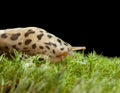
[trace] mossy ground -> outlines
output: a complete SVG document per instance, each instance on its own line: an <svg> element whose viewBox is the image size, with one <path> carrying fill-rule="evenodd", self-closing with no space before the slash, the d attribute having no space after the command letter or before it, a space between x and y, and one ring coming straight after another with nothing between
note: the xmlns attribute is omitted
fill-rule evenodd
<svg viewBox="0 0 120 93"><path fill-rule="evenodd" d="M64 62L59 63L55 64L50 64L49 62L39 61L39 59L38 55L30 57L26 56L22 57L22 60L21 58L21 54L16 52L14 57L11 59L9 59L3 55L0 56L0 93L120 93L120 58L116 57L112 58L105 57L101 55L98 55L94 52L84 55L84 52L80 52L74 53L76 57L77 58L67 57Z"/></svg>

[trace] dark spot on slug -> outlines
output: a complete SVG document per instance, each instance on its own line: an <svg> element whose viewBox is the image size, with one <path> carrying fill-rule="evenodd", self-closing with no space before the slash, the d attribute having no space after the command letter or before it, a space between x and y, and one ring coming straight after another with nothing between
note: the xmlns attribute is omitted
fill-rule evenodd
<svg viewBox="0 0 120 93"><path fill-rule="evenodd" d="M32 40L30 39L26 39L25 41L25 45L26 45L30 44Z"/></svg>
<svg viewBox="0 0 120 93"><path fill-rule="evenodd" d="M68 46L68 43L66 42L64 42L64 45Z"/></svg>
<svg viewBox="0 0 120 93"><path fill-rule="evenodd" d="M46 43L48 42L44 42L44 44L52 46L51 45L53 45L55 47L56 47L58 46L54 43L50 42Z"/></svg>
<svg viewBox="0 0 120 93"><path fill-rule="evenodd" d="M29 34L32 34L36 32L31 29L30 29L25 33L25 37L29 36Z"/></svg>
<svg viewBox="0 0 120 93"><path fill-rule="evenodd" d="M51 51L55 54L55 50Z"/></svg>
<svg viewBox="0 0 120 93"><path fill-rule="evenodd" d="M1 38L7 38L8 37L7 34L3 33L5 34L1 34Z"/></svg>
<svg viewBox="0 0 120 93"><path fill-rule="evenodd" d="M18 45L21 45L22 43L23 42L18 42Z"/></svg>
<svg viewBox="0 0 120 93"><path fill-rule="evenodd" d="M40 39L42 38L44 34L40 34L38 35L37 36L38 40L42 40Z"/></svg>
<svg viewBox="0 0 120 93"><path fill-rule="evenodd" d="M44 44L48 45L52 45L51 44L50 42L46 43L48 42L44 42Z"/></svg>
<svg viewBox="0 0 120 93"><path fill-rule="evenodd" d="M32 47L34 50L36 48L36 44L33 44Z"/></svg>
<svg viewBox="0 0 120 93"><path fill-rule="evenodd" d="M24 47L22 51L23 52L29 52L31 51L27 48L29 47Z"/></svg>
<svg viewBox="0 0 120 93"><path fill-rule="evenodd" d="M64 48L60 48L60 50L64 50Z"/></svg>
<svg viewBox="0 0 120 93"><path fill-rule="evenodd" d="M56 47L58 46L54 43L51 44L55 47Z"/></svg>
<svg viewBox="0 0 120 93"><path fill-rule="evenodd" d="M17 50L18 50L17 46L16 45L12 45L13 48Z"/></svg>
<svg viewBox="0 0 120 93"><path fill-rule="evenodd" d="M26 47L22 48L25 49L29 49Z"/></svg>
<svg viewBox="0 0 120 93"><path fill-rule="evenodd" d="M62 42L60 39L59 39L56 40L60 43L61 46Z"/></svg>
<svg viewBox="0 0 120 93"><path fill-rule="evenodd" d="M13 35L9 38L12 40L17 40L20 35L20 33L15 33L17 34L11 34Z"/></svg>
<svg viewBox="0 0 120 93"><path fill-rule="evenodd" d="M52 38L52 35L48 34L48 36L47 34L48 38Z"/></svg>
<svg viewBox="0 0 120 93"><path fill-rule="evenodd" d="M50 50L50 47L49 46L45 46L46 48Z"/></svg>
<svg viewBox="0 0 120 93"><path fill-rule="evenodd" d="M39 46L40 49L44 49L44 47L43 46Z"/></svg>
<svg viewBox="0 0 120 93"><path fill-rule="evenodd" d="M68 51L71 51L73 49L69 48L68 47Z"/></svg>
<svg viewBox="0 0 120 93"><path fill-rule="evenodd" d="M16 48L16 45L12 45L13 48Z"/></svg>
<svg viewBox="0 0 120 93"><path fill-rule="evenodd" d="M44 31L40 30L40 33L42 33L42 35Z"/></svg>

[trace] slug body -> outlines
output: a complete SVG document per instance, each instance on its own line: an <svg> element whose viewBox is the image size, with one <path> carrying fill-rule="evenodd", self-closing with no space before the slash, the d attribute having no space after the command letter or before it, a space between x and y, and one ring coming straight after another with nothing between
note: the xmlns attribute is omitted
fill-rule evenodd
<svg viewBox="0 0 120 93"><path fill-rule="evenodd" d="M1 52L12 53L13 51L13 49L15 49L20 52L27 53L25 54L31 55L40 54L42 58L47 59L51 62L56 62L64 60L64 59L67 55L71 55L72 51L77 50L83 50L86 48L84 47L73 47L69 44L66 42L65 42L61 39L41 28L35 27L27 27L23 28L18 28L10 29L0 30L0 52L3 53Z"/></svg>

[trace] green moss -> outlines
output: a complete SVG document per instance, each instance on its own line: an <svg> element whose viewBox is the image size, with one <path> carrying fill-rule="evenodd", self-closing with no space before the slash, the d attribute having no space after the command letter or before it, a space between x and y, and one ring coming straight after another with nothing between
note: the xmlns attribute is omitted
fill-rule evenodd
<svg viewBox="0 0 120 93"><path fill-rule="evenodd" d="M116 57L112 58L105 57L101 55L97 55L95 52L84 55L84 53L76 53L75 51L74 56L75 54L76 58L68 57L64 60L66 61L56 64L50 64L49 62L41 61L40 63L38 55L34 56L28 56L26 55L21 58L21 54L16 52L15 51L15 55L16 56L11 59L9 59L3 55L0 56L0 93L7 93L9 90L9 93L120 93L120 58Z"/></svg>

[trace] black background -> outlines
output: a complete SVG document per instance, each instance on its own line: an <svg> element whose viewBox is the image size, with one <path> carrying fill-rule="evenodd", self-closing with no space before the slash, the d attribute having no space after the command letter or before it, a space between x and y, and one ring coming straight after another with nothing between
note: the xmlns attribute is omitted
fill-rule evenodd
<svg viewBox="0 0 120 93"><path fill-rule="evenodd" d="M113 6L108 4L107 5L101 4L94 4L84 3L84 5L78 3L77 5L71 5L73 4L67 5L69 4L59 5L60 6L56 5L52 8L51 7L43 8L42 9L44 10L40 10L40 8L28 11L27 9L25 13L21 10L21 13L18 9L17 13L10 11L10 13L1 13L0 18L0 29L12 28L19 27L35 26L40 27L46 30L51 33L52 33L61 38L69 43L74 46L86 46L86 53L90 52L94 50L99 54L102 54L106 56L120 56L120 49L119 40L120 36L119 31L120 31L119 26L119 14L117 6Z"/></svg>

